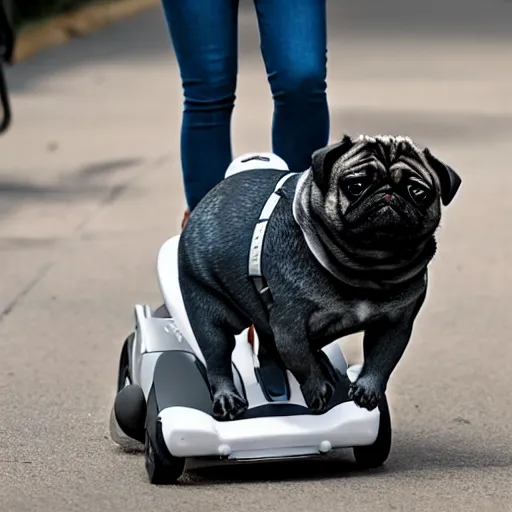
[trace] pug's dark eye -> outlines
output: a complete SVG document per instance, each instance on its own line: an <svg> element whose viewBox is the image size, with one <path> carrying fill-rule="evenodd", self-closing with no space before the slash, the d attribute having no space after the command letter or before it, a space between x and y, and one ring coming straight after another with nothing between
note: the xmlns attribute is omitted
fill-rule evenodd
<svg viewBox="0 0 512 512"><path fill-rule="evenodd" d="M412 200L418 204L422 204L428 201L430 197L429 192L424 188L417 185L408 185L408 192Z"/></svg>
<svg viewBox="0 0 512 512"><path fill-rule="evenodd" d="M355 198L359 197L366 189L368 185L366 181L362 180L358 180L356 181L352 181L346 184L345 187L346 192L351 196Z"/></svg>

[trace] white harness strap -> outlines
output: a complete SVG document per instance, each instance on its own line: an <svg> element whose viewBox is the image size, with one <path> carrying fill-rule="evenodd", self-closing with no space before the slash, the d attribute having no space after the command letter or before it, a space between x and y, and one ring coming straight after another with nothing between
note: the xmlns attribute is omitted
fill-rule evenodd
<svg viewBox="0 0 512 512"><path fill-rule="evenodd" d="M278 203L281 197L278 193L288 179L298 173L288 173L280 179L276 185L274 190L267 200L261 212L258 220L254 229L253 235L250 248L248 266L248 272L249 276L253 281L257 291L261 299L266 306L270 305L270 300L269 288L262 274L261 268L262 252L264 238L268 222Z"/></svg>

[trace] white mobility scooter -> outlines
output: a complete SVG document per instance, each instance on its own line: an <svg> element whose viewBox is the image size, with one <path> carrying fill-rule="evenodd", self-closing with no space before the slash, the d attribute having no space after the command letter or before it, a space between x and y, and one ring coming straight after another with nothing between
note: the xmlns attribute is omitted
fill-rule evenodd
<svg viewBox="0 0 512 512"><path fill-rule="evenodd" d="M233 374L238 390L248 400L249 408L240 419L229 421L216 421L213 416L211 395L205 369L205 362L189 323L181 295L178 274L178 247L180 239L179 234L164 243L158 255L157 271L164 304L154 311L147 305L135 305L135 328L123 344L119 366L117 392L110 420L111 439L126 449L144 447L146 471L152 484L168 484L176 482L183 473L187 459L216 459L242 462L319 456L341 448L352 448L358 466L362 468L379 467L387 459L391 446L391 422L386 398L371 412L359 407L348 398L346 385L336 389L326 412L319 415L312 414L306 405L299 386L293 375L270 358L259 352L257 334L253 345L248 343L246 331L238 335L232 357ZM361 366L349 366L337 342L323 348L325 361L354 382ZM271 153L257 160L257 168L269 167L287 170L286 164ZM241 157L230 166L226 175L246 170L255 163Z"/></svg>

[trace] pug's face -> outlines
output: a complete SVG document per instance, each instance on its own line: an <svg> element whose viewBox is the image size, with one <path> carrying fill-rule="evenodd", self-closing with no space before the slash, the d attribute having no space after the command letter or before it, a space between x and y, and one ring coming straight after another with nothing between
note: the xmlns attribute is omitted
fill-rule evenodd
<svg viewBox="0 0 512 512"><path fill-rule="evenodd" d="M407 137L372 137L362 136L354 141L346 135L340 143L318 151L313 157L313 177L323 197L323 205L315 204L323 211L317 212L332 233L347 243L363 247L387 250L404 248L420 244L434 233L439 224L441 216L441 202L446 205L452 200L461 183L459 176L449 167L437 159L426 149L421 150Z"/></svg>

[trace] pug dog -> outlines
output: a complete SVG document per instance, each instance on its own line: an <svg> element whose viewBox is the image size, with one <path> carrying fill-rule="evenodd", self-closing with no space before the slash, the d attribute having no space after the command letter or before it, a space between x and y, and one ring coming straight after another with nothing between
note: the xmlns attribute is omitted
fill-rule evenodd
<svg viewBox="0 0 512 512"><path fill-rule="evenodd" d="M210 191L192 213L181 235L178 252L180 282L184 303L193 331L206 362L215 418L222 420L237 419L246 411L248 404L238 392L233 381L231 355L235 345L235 336L251 325L255 326L261 346L275 354L298 381L307 406L314 413L325 412L338 378L322 364L320 348L344 336L363 331L364 365L356 381L349 385L349 398L359 406L371 410L378 406L391 375L402 356L411 337L414 321L424 301L427 288L427 266L436 253L435 233L441 218L441 207L451 203L461 184L460 176L448 165L407 137L397 136L362 136L355 138L346 135L338 142L313 153L310 168L289 178L277 192L280 198L268 222L261 250L261 269L271 301L265 304L248 274L248 261L253 233L263 207L279 181L287 172L283 170L256 169L229 176Z"/></svg>

